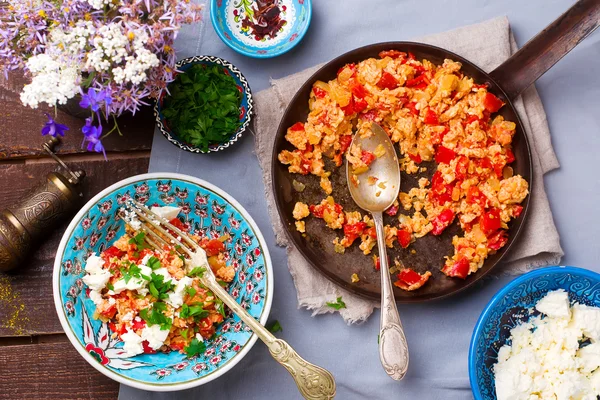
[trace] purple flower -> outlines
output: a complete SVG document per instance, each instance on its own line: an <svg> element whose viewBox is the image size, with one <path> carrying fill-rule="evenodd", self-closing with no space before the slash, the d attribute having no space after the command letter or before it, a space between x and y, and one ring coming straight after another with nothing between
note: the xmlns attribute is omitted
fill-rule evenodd
<svg viewBox="0 0 600 400"><path fill-rule="evenodd" d="M92 117L86 119L86 123L82 130L84 136L83 145L87 140L87 151L94 151L99 153L103 153L105 160L106 156L105 150L101 142L102 126L99 122L97 126L92 125Z"/></svg>
<svg viewBox="0 0 600 400"><path fill-rule="evenodd" d="M82 90L81 95L82 98L79 104L82 108L91 108L92 111L97 112L99 109L102 102L108 107L111 104L112 100L108 92L108 89L98 91L93 88L89 88L86 95Z"/></svg>
<svg viewBox="0 0 600 400"><path fill-rule="evenodd" d="M64 137L64 132L70 129L67 126L56 122L52 118L48 113L45 113L48 119L48 121L44 126L41 131L42 136L49 135L55 137L59 135Z"/></svg>

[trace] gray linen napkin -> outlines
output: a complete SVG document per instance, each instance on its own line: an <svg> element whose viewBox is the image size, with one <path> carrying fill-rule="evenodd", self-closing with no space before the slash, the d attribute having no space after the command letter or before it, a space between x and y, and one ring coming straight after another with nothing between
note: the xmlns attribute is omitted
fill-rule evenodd
<svg viewBox="0 0 600 400"><path fill-rule="evenodd" d="M341 295L347 307L339 312L347 323L364 321L380 303L362 299L336 286L312 268L293 245L289 242L274 205L271 177L271 157L276 131L284 110L302 84L318 69L320 65L287 77L271 81L272 87L256 94L256 151L262 170L269 211L278 245L287 246L288 265L296 286L299 306L312 310L314 315L335 311L324 303ZM531 145L534 181L528 219L520 238L508 255L503 266L495 273L516 275L541 266L558 263L563 254L544 187L543 175L559 166L553 148L544 110L536 90L532 85L514 104L523 123ZM506 17L499 17L487 21L446 32L415 39L415 40L448 49L474 62L487 72L492 71L518 49Z"/></svg>

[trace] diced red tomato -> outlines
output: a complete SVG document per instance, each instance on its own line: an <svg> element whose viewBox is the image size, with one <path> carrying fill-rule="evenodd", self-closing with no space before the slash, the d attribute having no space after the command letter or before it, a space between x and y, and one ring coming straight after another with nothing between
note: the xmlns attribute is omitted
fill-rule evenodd
<svg viewBox="0 0 600 400"><path fill-rule="evenodd" d="M406 106L410 111L413 114L417 116L419 115L419 110L416 109L416 102L410 102L406 104Z"/></svg>
<svg viewBox="0 0 600 400"><path fill-rule="evenodd" d="M305 130L304 125L302 122L297 122L289 128L292 131L303 131Z"/></svg>
<svg viewBox="0 0 600 400"><path fill-rule="evenodd" d="M422 89L426 88L429 84L429 79L424 75L426 74L422 74L412 79L407 80L405 84L406 88L407 87L418 89Z"/></svg>
<svg viewBox="0 0 600 400"><path fill-rule="evenodd" d="M157 352L158 351L153 349L149 346L149 342L147 340L143 340L145 341L142 341L142 345L144 353L149 354L153 354Z"/></svg>
<svg viewBox="0 0 600 400"><path fill-rule="evenodd" d="M369 151L363 150L362 153L361 157L361 161L365 163L368 167L376 158L375 155Z"/></svg>
<svg viewBox="0 0 600 400"><path fill-rule="evenodd" d="M435 161L438 163L444 163L448 164L456 157L456 153L453 150L440 145L437 150L435 157Z"/></svg>
<svg viewBox="0 0 600 400"><path fill-rule="evenodd" d="M491 93L487 92L485 96L483 103L485 109L491 113L497 112L504 104L500 99Z"/></svg>
<svg viewBox="0 0 600 400"><path fill-rule="evenodd" d="M468 190L467 192L466 201L468 204L477 204L481 206L481 207L485 207L487 203L487 197L475 186L471 186Z"/></svg>
<svg viewBox="0 0 600 400"><path fill-rule="evenodd" d="M344 234L350 244L358 237L362 234L367 225L363 222L357 222L359 223L351 224L347 224L343 225L343 228Z"/></svg>
<svg viewBox="0 0 600 400"><path fill-rule="evenodd" d="M439 133L437 137L433 137L432 139L433 145L442 143L444 138L449 131L449 127L448 126L444 126L444 130Z"/></svg>
<svg viewBox="0 0 600 400"><path fill-rule="evenodd" d="M142 329L146 326L146 322L144 320L136 321L134 319L133 325L132 323L132 328L135 330Z"/></svg>
<svg viewBox="0 0 600 400"><path fill-rule="evenodd" d="M315 217L319 218L323 218L324 206L319 204L320 205L311 205L309 206L309 210Z"/></svg>
<svg viewBox="0 0 600 400"><path fill-rule="evenodd" d="M454 212L450 209L445 209L435 218L433 219L432 223L433 227L432 232L433 235L440 235L453 221L455 216Z"/></svg>
<svg viewBox="0 0 600 400"><path fill-rule="evenodd" d="M318 87L313 87L313 92L317 98L324 98L327 94L328 93L324 90Z"/></svg>
<svg viewBox="0 0 600 400"><path fill-rule="evenodd" d="M487 247L492 250L498 250L506 245L506 244L508 240L508 234L506 230L500 229L488 238L488 240Z"/></svg>
<svg viewBox="0 0 600 400"><path fill-rule="evenodd" d="M352 141L352 135L343 135L339 137L340 147L340 152L344 154L349 147Z"/></svg>
<svg viewBox="0 0 600 400"><path fill-rule="evenodd" d="M366 229L365 230L363 233L371 237L372 238L376 239L377 235L376 234L376 229L375 227L371 227Z"/></svg>
<svg viewBox="0 0 600 400"><path fill-rule="evenodd" d="M377 115L377 110L375 109L373 109L365 113L361 114L361 118L369 121L373 121L376 119Z"/></svg>
<svg viewBox="0 0 600 400"><path fill-rule="evenodd" d="M406 230L398 230L397 235L397 237L398 241L402 248L407 248L410 244L412 241L412 234Z"/></svg>
<svg viewBox="0 0 600 400"><path fill-rule="evenodd" d="M388 72L387 71L383 71L380 79L376 84L379 88L384 89L388 89L392 90L398 87L398 82L394 76Z"/></svg>
<svg viewBox="0 0 600 400"><path fill-rule="evenodd" d="M496 208L492 208L485 212L484 212L479 221L481 230L485 235L489 237L494 232L501 228L500 210Z"/></svg>
<svg viewBox="0 0 600 400"><path fill-rule="evenodd" d="M406 53L408 54L408 59L411 60L415 60L416 58L414 54L410 52Z"/></svg>
<svg viewBox="0 0 600 400"><path fill-rule="evenodd" d="M111 246L103 252L103 256L104 255L108 258L118 257L118 258L122 257L125 253L126 252L122 251L116 247L115 246Z"/></svg>
<svg viewBox="0 0 600 400"><path fill-rule="evenodd" d="M510 164L515 161L515 157L514 154L511 149L506 149L506 155L507 157L506 164Z"/></svg>
<svg viewBox="0 0 600 400"><path fill-rule="evenodd" d="M457 162L455 169L455 176L457 180L464 180L467 176L469 164L470 162L468 157L461 155L460 155Z"/></svg>
<svg viewBox="0 0 600 400"><path fill-rule="evenodd" d="M394 282L394 285L404 290L408 290L410 291L418 289L424 285L428 280L431 274L430 273L426 273L422 275L416 272L409 268L404 268L406 269L401 270L397 276L398 281Z"/></svg>
<svg viewBox="0 0 600 400"><path fill-rule="evenodd" d="M422 159L419 153L415 154L408 153L409 158L417 164L420 164L422 161Z"/></svg>
<svg viewBox="0 0 600 400"><path fill-rule="evenodd" d="M116 307L114 304L108 308L99 313L102 315L102 316L107 318L110 319L114 317L117 311Z"/></svg>
<svg viewBox="0 0 600 400"><path fill-rule="evenodd" d="M350 100L347 106L343 107L341 107L342 110L346 116L352 115L355 111L354 110L354 96L351 96Z"/></svg>
<svg viewBox="0 0 600 400"><path fill-rule="evenodd" d="M357 82L354 82L350 87L350 89L354 96L358 98L362 99L365 97L369 94L368 90L361 84Z"/></svg>
<svg viewBox="0 0 600 400"><path fill-rule="evenodd" d="M185 230L185 226L183 222L181 221L176 217L171 220L168 222L180 230Z"/></svg>
<svg viewBox="0 0 600 400"><path fill-rule="evenodd" d="M354 104L354 112L358 113L364 111L368 106L368 105L367 101L361 98L357 99L355 99Z"/></svg>
<svg viewBox="0 0 600 400"><path fill-rule="evenodd" d="M475 115L469 115L469 117L465 120L464 125L467 126L476 121L479 121L479 117Z"/></svg>
<svg viewBox="0 0 600 400"><path fill-rule="evenodd" d="M383 58L388 57L395 59L401 57L405 57L408 55L404 52L403 52L396 50L385 50L387 51L382 51L379 53L379 57L383 59Z"/></svg>
<svg viewBox="0 0 600 400"><path fill-rule="evenodd" d="M206 252L208 256L213 256L217 255L225 250L225 248L224 244L220 241L216 239L213 239L209 241L204 249Z"/></svg>
<svg viewBox="0 0 600 400"><path fill-rule="evenodd" d="M470 262L466 258L462 258L450 266L445 265L442 271L443 273L450 277L455 277L465 279L468 275L470 267Z"/></svg>
<svg viewBox="0 0 600 400"><path fill-rule="evenodd" d="M504 162L494 163L493 168L495 173L498 178L502 178L503 176L503 171L506 164Z"/></svg>
<svg viewBox="0 0 600 400"><path fill-rule="evenodd" d="M120 336L126 333L127 331L125 324L121 324L120 328L118 330L115 323L111 322L109 322L109 329L113 332Z"/></svg>
<svg viewBox="0 0 600 400"><path fill-rule="evenodd" d="M431 184L431 188L429 194L430 198L435 201L440 205L452 200L452 185L445 183L443 179L440 171L436 171L432 177Z"/></svg>
<svg viewBox="0 0 600 400"><path fill-rule="evenodd" d="M424 123L430 125L438 125L439 123L438 117L437 113L430 108L431 107L427 107L425 111Z"/></svg>
<svg viewBox="0 0 600 400"><path fill-rule="evenodd" d="M523 210L523 206L518 205L514 205L513 207L512 216L516 218L520 216Z"/></svg>
<svg viewBox="0 0 600 400"><path fill-rule="evenodd" d="M345 68L349 68L354 72L353 77L356 72L356 65L352 63L350 64L348 64L342 67L338 70L337 74L339 77L339 75Z"/></svg>
<svg viewBox="0 0 600 400"><path fill-rule="evenodd" d="M390 216L394 216L397 214L399 207L395 205L392 205L386 210L385 211L386 214Z"/></svg>

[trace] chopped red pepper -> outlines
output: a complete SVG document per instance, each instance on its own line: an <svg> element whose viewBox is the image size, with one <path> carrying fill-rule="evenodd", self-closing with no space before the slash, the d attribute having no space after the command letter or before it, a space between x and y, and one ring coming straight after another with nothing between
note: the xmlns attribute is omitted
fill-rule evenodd
<svg viewBox="0 0 600 400"><path fill-rule="evenodd" d="M403 52L396 50L389 50L385 51L381 51L378 56L383 59L383 58L388 57L395 59L401 57L405 57L408 55L404 52Z"/></svg>
<svg viewBox="0 0 600 400"><path fill-rule="evenodd" d="M176 217L169 221L169 223L177 228L177 229L185 231L185 227L184 223L179 220L180 219Z"/></svg>
<svg viewBox="0 0 600 400"><path fill-rule="evenodd" d="M442 176L440 171L436 171L432 177L431 184L431 188L429 194L430 198L436 202L441 205L448 201L452 201L452 185L445 183Z"/></svg>
<svg viewBox="0 0 600 400"><path fill-rule="evenodd" d="M440 235L453 221L455 216L454 212L450 209L444 209L432 222L433 227L432 232L433 235Z"/></svg>
<svg viewBox="0 0 600 400"><path fill-rule="evenodd" d="M500 210L496 208L492 208L484 213L480 218L479 223L480 221L480 227L484 234L489 237L494 232L501 228Z"/></svg>
<svg viewBox="0 0 600 400"><path fill-rule="evenodd" d="M386 214L390 216L394 216L397 214L399 207L395 205L392 205L386 210L385 211Z"/></svg>
<svg viewBox="0 0 600 400"><path fill-rule="evenodd" d="M149 346L149 342L147 340L143 340L145 341L142 341L142 345L144 353L149 354L153 354L157 352L158 351L153 349Z"/></svg>
<svg viewBox="0 0 600 400"><path fill-rule="evenodd" d="M444 163L448 164L456 157L456 153L453 150L440 145L437 150L435 157L435 161L438 163Z"/></svg>
<svg viewBox="0 0 600 400"><path fill-rule="evenodd" d="M517 218L518 217L520 216L523 210L523 206L518 205L514 205L513 208L512 213L513 217Z"/></svg>
<svg viewBox="0 0 600 400"><path fill-rule="evenodd" d="M429 84L429 79L424 75L426 74L422 74L412 79L407 80L405 84L406 88L407 87L418 89L422 89L426 88Z"/></svg>
<svg viewBox="0 0 600 400"><path fill-rule="evenodd" d="M368 167L376 158L375 155L369 151L363 150L362 153L361 157L361 161L365 163Z"/></svg>
<svg viewBox="0 0 600 400"><path fill-rule="evenodd" d="M350 87L350 89L354 96L361 99L365 97L369 94L368 90L361 84L357 82L354 82Z"/></svg>
<svg viewBox="0 0 600 400"><path fill-rule="evenodd" d="M500 229L488 238L488 240L487 247L492 250L498 250L506 245L506 244L508 240L508 234L506 230Z"/></svg>
<svg viewBox="0 0 600 400"><path fill-rule="evenodd" d="M344 107L341 107L341 108L344 113L344 114L348 116L353 114L355 112L354 109L354 98L355 97L351 96L348 105Z"/></svg>
<svg viewBox="0 0 600 400"><path fill-rule="evenodd" d="M419 153L416 154L416 155L409 153L408 154L409 158L417 164L420 164L422 161L422 159Z"/></svg>
<svg viewBox="0 0 600 400"><path fill-rule="evenodd" d="M117 257L119 258L123 256L125 253L126 252L122 251L116 247L115 246L111 246L103 252L103 254L106 258L110 258Z"/></svg>
<svg viewBox="0 0 600 400"><path fill-rule="evenodd" d="M132 328L135 330L142 329L146 326L146 322L144 320L136 321L134 319L133 325L132 323Z"/></svg>
<svg viewBox="0 0 600 400"><path fill-rule="evenodd" d="M378 256L374 256L374 260L373 258L374 263L374 267L378 272L380 269L380 260Z"/></svg>
<svg viewBox="0 0 600 400"><path fill-rule="evenodd" d="M113 303L113 305L99 313L101 314L100 315L109 319L112 319L115 315L117 311L116 307Z"/></svg>
<svg viewBox="0 0 600 400"><path fill-rule="evenodd" d="M317 98L324 98L327 94L327 92L326 91L322 89L317 87L313 87L313 92Z"/></svg>
<svg viewBox="0 0 600 400"><path fill-rule="evenodd" d="M367 101L361 98L357 99L355 99L354 104L354 112L358 113L363 111L364 110L368 107L368 105Z"/></svg>
<svg viewBox="0 0 600 400"><path fill-rule="evenodd" d="M429 107L427 107L425 111L424 123L430 125L439 125L438 114Z"/></svg>
<svg viewBox="0 0 600 400"><path fill-rule="evenodd" d="M207 255L209 256L213 256L217 255L225 250L225 248L224 244L220 241L216 239L211 239L206 245L204 249L205 250Z"/></svg>
<svg viewBox="0 0 600 400"><path fill-rule="evenodd" d="M500 99L491 93L487 92L485 96L483 103L485 109L491 113L497 112L504 104Z"/></svg>
<svg viewBox="0 0 600 400"><path fill-rule="evenodd" d="M340 144L340 152L344 154L349 147L352 141L352 135L342 135L339 140Z"/></svg>
<svg viewBox="0 0 600 400"><path fill-rule="evenodd" d="M455 169L455 176L457 180L464 180L467 176L469 164L470 163L469 158L463 155L460 155L457 162Z"/></svg>
<svg viewBox="0 0 600 400"><path fill-rule="evenodd" d="M386 71L383 71L382 75L380 79L376 84L379 88L384 89L390 89L390 90L394 89L398 86L398 82L394 76Z"/></svg>
<svg viewBox="0 0 600 400"><path fill-rule="evenodd" d="M416 102L410 102L406 104L406 108L408 108L412 114L416 115L417 117L419 114L419 110L416 109Z"/></svg>
<svg viewBox="0 0 600 400"><path fill-rule="evenodd" d="M398 241L402 248L407 248L410 244L412 241L412 234L406 230L398 230L397 235L397 237Z"/></svg>
<svg viewBox="0 0 600 400"><path fill-rule="evenodd" d="M311 161L307 159L302 155L300 164L301 172L304 176L305 175L309 174L312 166L312 162Z"/></svg>
<svg viewBox="0 0 600 400"><path fill-rule="evenodd" d="M349 68L354 72L353 76L356 72L356 65L352 63L351 64L347 64L339 69L337 73L338 76L345 68Z"/></svg>
<svg viewBox="0 0 600 400"><path fill-rule="evenodd" d="M409 268L406 268L401 270L397 276L398 281L394 282L394 285L404 290L410 291L418 289L422 287L428 280L431 275L429 271L424 274L420 274L416 272Z"/></svg>
<svg viewBox="0 0 600 400"><path fill-rule="evenodd" d="M477 204L481 206L481 207L485 207L487 203L488 199L487 198L476 186L473 186L468 189L466 198L466 202L469 204Z"/></svg>
<svg viewBox="0 0 600 400"><path fill-rule="evenodd" d="M309 210L315 217L319 218L323 218L324 206L319 204L320 205L311 205L309 206Z"/></svg>
<svg viewBox="0 0 600 400"><path fill-rule="evenodd" d="M414 54L410 52L406 53L408 54L408 59L411 60L415 60L416 58Z"/></svg>
<svg viewBox="0 0 600 400"><path fill-rule="evenodd" d="M465 120L464 125L467 126L476 121L479 121L479 117L476 115L469 115L469 117Z"/></svg>
<svg viewBox="0 0 600 400"><path fill-rule="evenodd" d="M364 230L366 231L362 232L372 238L376 239L376 228L372 227L368 228Z"/></svg>
<svg viewBox="0 0 600 400"><path fill-rule="evenodd" d="M450 266L446 265L441 269L443 273L450 277L457 277L463 279L467 278L470 268L470 262L466 258L462 258Z"/></svg>
<svg viewBox="0 0 600 400"><path fill-rule="evenodd" d="M348 240L350 246L355 239L361 235L366 227L367 226L365 222L357 222L359 223L351 224L344 224L343 227L344 234L347 239Z"/></svg>
<svg viewBox="0 0 600 400"><path fill-rule="evenodd" d="M363 114L362 113L361 118L366 120L373 121L376 119L377 115L377 110L375 109L373 109Z"/></svg>
<svg viewBox="0 0 600 400"><path fill-rule="evenodd" d="M300 122L297 122L289 128L292 131L305 131L304 124Z"/></svg>
<svg viewBox="0 0 600 400"><path fill-rule="evenodd" d="M479 89L484 88L482 89L486 89L488 88L488 84L486 83L482 84L473 84L473 87Z"/></svg>
<svg viewBox="0 0 600 400"><path fill-rule="evenodd" d="M506 156L507 158L506 163L509 164L510 164L515 161L515 157L514 154L511 149L506 149Z"/></svg>

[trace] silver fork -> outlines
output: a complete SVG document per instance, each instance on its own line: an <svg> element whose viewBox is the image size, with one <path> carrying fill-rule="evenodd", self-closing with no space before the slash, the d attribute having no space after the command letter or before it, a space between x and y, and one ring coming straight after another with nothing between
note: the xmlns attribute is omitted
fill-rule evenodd
<svg viewBox="0 0 600 400"><path fill-rule="evenodd" d="M295 381L300 392L305 399L316 400L333 399L336 393L336 386L334 378L330 372L305 360L285 341L274 336L261 324L256 320L218 283L214 274L208 266L202 277L199 278L201 282L229 307L267 346L273 358L283 366L292 376ZM132 201L126 204L127 209L134 212L139 218L141 223L140 230L144 232L146 242L154 248L161 250L164 245L175 246L188 255L191 260L195 251L205 252L202 248L187 234L156 214L139 202ZM178 238L171 234L168 230L176 233ZM131 226L125 218L123 219Z"/></svg>

